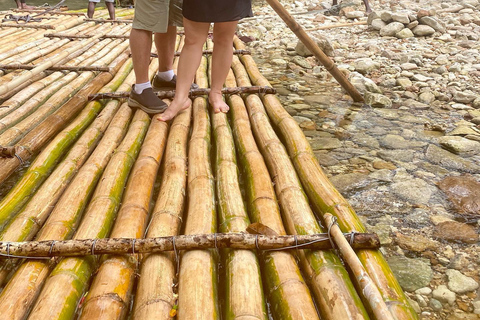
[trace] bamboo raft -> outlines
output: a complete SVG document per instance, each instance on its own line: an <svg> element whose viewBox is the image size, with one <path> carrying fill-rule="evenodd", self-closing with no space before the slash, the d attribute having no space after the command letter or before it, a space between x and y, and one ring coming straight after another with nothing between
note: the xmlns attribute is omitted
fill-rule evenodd
<svg viewBox="0 0 480 320"><path fill-rule="evenodd" d="M191 96L193 104L169 123L154 120L142 111L130 109L124 101L134 80L127 38L133 11L121 8L116 14L125 24L85 20L82 15L51 12L39 22L27 23L38 28L25 28L20 25L0 26L0 63L8 68L0 69L0 180L4 193L0 199L0 254L11 256L0 258L0 319L265 319L356 319L418 319L380 251L374 247L354 246L344 234L367 233L353 209L331 184L320 167L305 136L295 121L285 110L272 90L247 93L229 88L271 87L249 54L234 55L231 71L225 84L230 111L227 115L211 113L205 94L208 90L213 43L209 40L195 81L203 91ZM291 250L268 250L267 242L278 239ZM156 243L165 238L165 250L148 249L143 243ZM320 236L336 246L315 246L311 243ZM209 240L206 246L187 245L183 238L198 243L200 238ZM152 58L149 71L152 76L158 68L158 59ZM246 50L244 45L237 37L234 42L235 50ZM183 34L177 35L177 52L183 48ZM96 11L96 19L107 19L108 12ZM234 245L239 237L249 244L244 246ZM22 259L12 255L29 253L31 257ZM26 253L19 246L22 242L32 250ZM253 225L261 236L250 236ZM72 245L76 248L67 252L60 248ZM306 240L312 247L301 248Z"/></svg>

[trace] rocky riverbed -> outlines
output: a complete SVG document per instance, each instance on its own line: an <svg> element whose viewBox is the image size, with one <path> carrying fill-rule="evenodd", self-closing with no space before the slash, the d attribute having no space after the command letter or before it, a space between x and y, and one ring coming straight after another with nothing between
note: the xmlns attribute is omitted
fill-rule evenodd
<svg viewBox="0 0 480 320"><path fill-rule="evenodd" d="M285 107L298 122L309 139L320 163L335 185L353 206L370 231L378 233L383 244L382 250L414 307L423 319L480 319L480 253L479 238L480 216L480 44L480 0L458 0L376 1L371 4L374 11L368 18L361 1L333 7L328 3L315 0L281 1L306 30L334 24L361 22L366 24L307 31L366 98L366 104L353 103L332 77L298 41L296 37L264 1L254 1L255 17L243 20L239 32L253 52L261 71L278 91ZM395 32L381 29L395 22Z"/></svg>

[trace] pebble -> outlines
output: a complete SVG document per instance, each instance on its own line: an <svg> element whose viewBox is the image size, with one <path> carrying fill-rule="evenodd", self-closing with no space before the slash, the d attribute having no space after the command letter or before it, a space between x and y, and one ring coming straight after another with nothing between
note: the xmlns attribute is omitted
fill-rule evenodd
<svg viewBox="0 0 480 320"><path fill-rule="evenodd" d="M455 302L456 298L456 294L448 289L447 286L443 285L439 285L436 289L433 290L432 294L433 298L438 300L439 301L447 303L451 305Z"/></svg>
<svg viewBox="0 0 480 320"><path fill-rule="evenodd" d="M479 284L472 278L464 275L457 270L450 269L445 272L448 277L448 288L452 291L458 294L463 294L468 292L473 291L479 288Z"/></svg>

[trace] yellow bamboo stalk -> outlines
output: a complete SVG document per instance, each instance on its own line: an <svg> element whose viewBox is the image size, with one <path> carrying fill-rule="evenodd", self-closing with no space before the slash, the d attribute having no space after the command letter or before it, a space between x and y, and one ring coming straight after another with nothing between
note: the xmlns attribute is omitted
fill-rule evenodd
<svg viewBox="0 0 480 320"><path fill-rule="evenodd" d="M189 145L188 158L188 210L184 234L203 234L216 232L216 214L213 176L210 163L210 125L207 102L204 97L194 99L193 106L193 129ZM179 320L196 318L203 319L216 319L220 318L217 296L218 296L216 279L217 267L216 250L193 250L183 253L181 261L179 275L179 287L178 316ZM204 56L196 76L196 82L201 87L207 87L206 70L208 64Z"/></svg>

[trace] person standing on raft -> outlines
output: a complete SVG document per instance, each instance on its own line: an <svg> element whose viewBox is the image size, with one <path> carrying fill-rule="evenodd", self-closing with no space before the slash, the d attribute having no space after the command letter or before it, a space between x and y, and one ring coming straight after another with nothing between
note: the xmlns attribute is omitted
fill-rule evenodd
<svg viewBox="0 0 480 320"><path fill-rule="evenodd" d="M110 20L115 20L115 13L114 0L105 0L105 3L109 13ZM89 2L87 10L87 14L88 18L93 18L94 13L96 4L100 2L100 0L89 0Z"/></svg>
<svg viewBox="0 0 480 320"><path fill-rule="evenodd" d="M25 0L15 0L16 6L17 4L17 9L26 9L24 10L36 9L34 8L36 7L27 5Z"/></svg>
<svg viewBox="0 0 480 320"><path fill-rule="evenodd" d="M149 114L154 114L162 112L167 108L167 104L160 99L154 92L164 89L173 89L176 85L176 77L173 70L173 64L177 32L177 26L182 26L182 0L137 0L135 3L135 13L132 28L130 35L130 47L132 56L134 73L136 77L136 81L132 88L128 102L128 105L133 108L139 108ZM158 71L155 76L152 85L149 80L148 70L150 61L152 32L154 33L154 40L158 55L159 64Z"/></svg>
<svg viewBox="0 0 480 320"><path fill-rule="evenodd" d="M189 107L191 103L189 96L189 89L200 63L204 44L208 35L210 24L214 22L213 35L214 46L212 58L212 71L211 88L208 99L215 113L221 112L228 113L229 107L224 101L221 91L231 66L233 54L233 39L237 24L240 19L252 16L251 0L183 0L183 21L185 32L185 43L180 57L178 69L178 77L175 96L172 102L163 114L159 115L157 119L163 121L167 121L173 118L181 111Z"/></svg>

